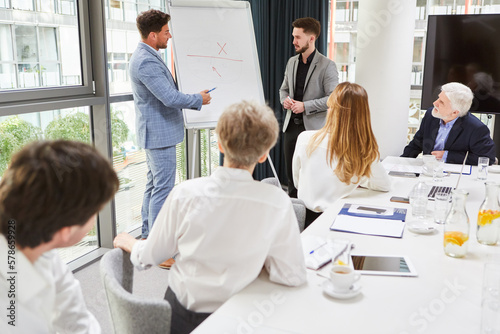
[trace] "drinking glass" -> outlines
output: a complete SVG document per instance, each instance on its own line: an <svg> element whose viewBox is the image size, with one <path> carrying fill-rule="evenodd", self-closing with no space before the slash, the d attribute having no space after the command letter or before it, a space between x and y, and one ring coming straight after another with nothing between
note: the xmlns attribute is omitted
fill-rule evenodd
<svg viewBox="0 0 500 334"><path fill-rule="evenodd" d="M487 157L479 157L478 160L478 166L477 179L480 180L486 180L487 178L488 172L489 158Z"/></svg>
<svg viewBox="0 0 500 334"><path fill-rule="evenodd" d="M449 210L449 200L450 196L448 192L436 192L435 197L434 222L438 224L444 224L447 215Z"/></svg>
<svg viewBox="0 0 500 334"><path fill-rule="evenodd" d="M444 175L444 161L441 159L437 159L437 157L435 163L434 161L433 170L433 181L436 182L441 182Z"/></svg>

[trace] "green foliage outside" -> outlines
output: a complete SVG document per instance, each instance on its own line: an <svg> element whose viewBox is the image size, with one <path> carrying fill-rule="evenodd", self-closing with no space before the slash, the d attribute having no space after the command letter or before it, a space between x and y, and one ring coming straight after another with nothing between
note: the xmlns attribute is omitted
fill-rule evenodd
<svg viewBox="0 0 500 334"><path fill-rule="evenodd" d="M18 116L13 116L0 123L0 177L7 168L13 154L30 142L41 139L42 135L42 130L28 122L19 118Z"/></svg>
<svg viewBox="0 0 500 334"><path fill-rule="evenodd" d="M77 112L66 115L62 115L50 122L45 131L45 135L46 139L62 139L79 141L87 143L90 143L90 127L88 114L83 112ZM116 111L112 109L111 114L112 144L113 148L119 151L121 146L127 139L129 132L129 128L123 120L123 117L120 111Z"/></svg>
<svg viewBox="0 0 500 334"><path fill-rule="evenodd" d="M83 112L70 113L72 114L60 115L49 123L45 130L45 139L52 140L61 139L78 141L86 143L90 143L90 127L88 114Z"/></svg>
<svg viewBox="0 0 500 334"><path fill-rule="evenodd" d="M176 149L176 162L177 166L176 173L176 184L186 180L187 178L187 174L186 176L187 171L186 156L186 142L185 137L182 143L177 144Z"/></svg>
<svg viewBox="0 0 500 334"><path fill-rule="evenodd" d="M72 113L61 115L50 122L47 126L44 132L39 128L26 121L22 120L18 116L14 116L0 123L0 177L4 173L11 159L12 155L28 143L35 140L39 140L43 138L51 140L60 139L73 140L88 143L90 143L90 124L88 114L83 112ZM111 109L112 146L115 152L120 150L121 146L127 139L130 131L123 119L121 112Z"/></svg>

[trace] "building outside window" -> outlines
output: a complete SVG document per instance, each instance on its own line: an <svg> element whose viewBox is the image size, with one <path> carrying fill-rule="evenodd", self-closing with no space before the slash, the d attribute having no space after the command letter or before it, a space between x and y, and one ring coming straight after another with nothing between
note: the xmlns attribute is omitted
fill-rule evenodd
<svg viewBox="0 0 500 334"><path fill-rule="evenodd" d="M418 129L421 119L425 111L420 110L421 90L422 85L427 23L427 15L473 14L500 13L500 0L417 0L417 4L415 16L415 31L411 79L408 126L408 142L412 139L414 134ZM348 0L332 0L330 5L334 7L335 18L334 31L334 55L333 59L337 65L339 73L339 81L355 81L355 68L357 28L357 17L358 1ZM493 123L492 119L485 116L476 115L491 128Z"/></svg>

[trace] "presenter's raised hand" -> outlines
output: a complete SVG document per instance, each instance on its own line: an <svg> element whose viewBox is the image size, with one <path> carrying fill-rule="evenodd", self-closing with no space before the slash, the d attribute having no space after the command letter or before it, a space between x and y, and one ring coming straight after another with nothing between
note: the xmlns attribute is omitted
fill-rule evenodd
<svg viewBox="0 0 500 334"><path fill-rule="evenodd" d="M202 96L203 100L202 104L205 105L210 104L211 98L210 94L209 93L208 94L209 90L203 90L205 91L201 91L200 94Z"/></svg>

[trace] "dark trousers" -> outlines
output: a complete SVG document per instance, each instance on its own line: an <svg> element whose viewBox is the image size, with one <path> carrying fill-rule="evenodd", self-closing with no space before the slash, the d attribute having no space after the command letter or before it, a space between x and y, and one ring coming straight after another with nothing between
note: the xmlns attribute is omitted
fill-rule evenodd
<svg viewBox="0 0 500 334"><path fill-rule="evenodd" d="M316 219L324 212L319 212L319 213L312 211L306 208L305 229L306 228Z"/></svg>
<svg viewBox="0 0 500 334"><path fill-rule="evenodd" d="M297 198L297 190L294 185L293 180L292 165L292 161L298 135L306 129L300 119L301 124L295 124L294 120L295 119L291 118L286 130L284 134L284 156L285 160L286 170L288 181L288 194L290 197Z"/></svg>
<svg viewBox="0 0 500 334"><path fill-rule="evenodd" d="M165 299L170 303L172 311L171 331L169 332L172 334L189 334L212 313L199 313L191 311L187 309L180 303L172 290L168 287L165 295Z"/></svg>

